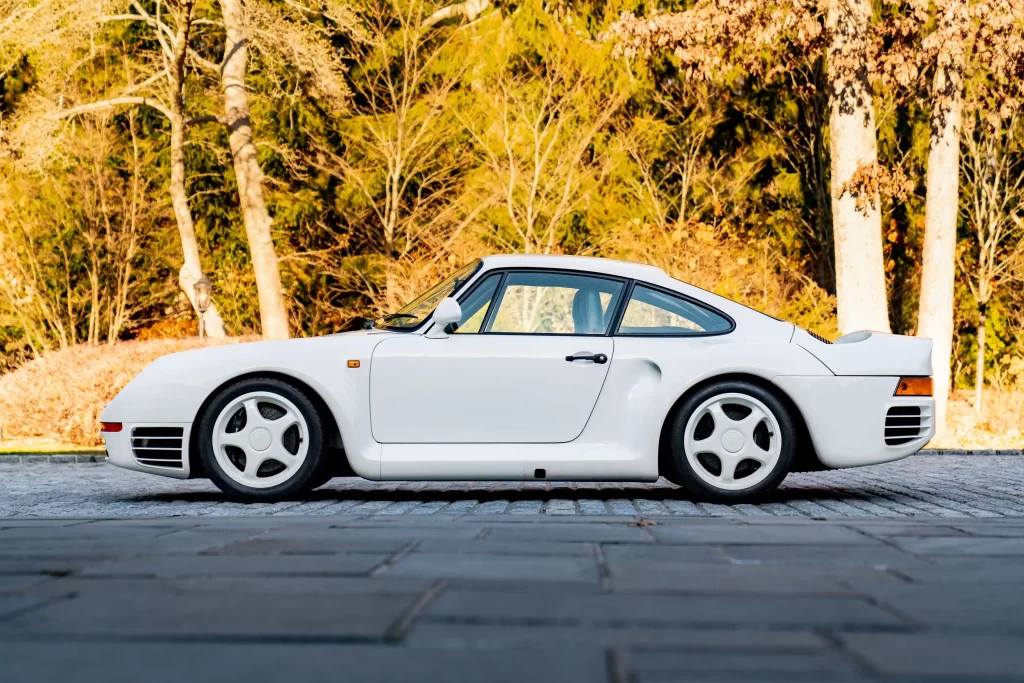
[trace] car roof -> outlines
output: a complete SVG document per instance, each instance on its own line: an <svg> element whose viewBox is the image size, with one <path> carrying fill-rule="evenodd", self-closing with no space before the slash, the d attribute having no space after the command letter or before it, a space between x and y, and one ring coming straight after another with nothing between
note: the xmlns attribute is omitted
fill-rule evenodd
<svg viewBox="0 0 1024 683"><path fill-rule="evenodd" d="M726 313L736 319L752 324L756 327L792 329L792 324L772 317L724 297L671 277L660 267L604 258L560 255L493 255L482 258L483 271L510 268L531 268L577 270L628 278L656 285L684 294Z"/></svg>
<svg viewBox="0 0 1024 683"><path fill-rule="evenodd" d="M578 270L649 281L664 282L668 277L662 269L654 266L597 257L556 255L493 255L482 258L485 269L512 268L533 268Z"/></svg>

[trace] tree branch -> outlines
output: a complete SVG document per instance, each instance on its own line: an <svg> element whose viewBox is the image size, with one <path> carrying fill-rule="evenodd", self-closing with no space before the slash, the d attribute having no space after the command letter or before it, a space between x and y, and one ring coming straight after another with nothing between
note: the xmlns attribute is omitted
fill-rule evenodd
<svg viewBox="0 0 1024 683"><path fill-rule="evenodd" d="M149 106L161 113L170 120L171 112L164 104L155 99L141 96L122 96L81 105L57 113L56 117L60 119L69 118L84 114L99 112L126 105L134 105Z"/></svg>

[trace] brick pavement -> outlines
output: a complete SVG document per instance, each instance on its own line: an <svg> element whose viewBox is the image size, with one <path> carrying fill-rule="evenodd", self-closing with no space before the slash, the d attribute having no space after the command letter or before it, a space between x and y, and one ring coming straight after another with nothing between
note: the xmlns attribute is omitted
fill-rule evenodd
<svg viewBox="0 0 1024 683"><path fill-rule="evenodd" d="M305 498L275 504L247 505L225 502L217 489L206 480L179 481L127 471L104 463L60 465L32 464L0 465L0 516L121 516L292 515L461 515L465 514L548 515L619 515L865 517L922 517L1024 517L1024 456L916 456L898 462L863 468L790 475L770 501L759 505L720 506L693 502L665 480L655 484L575 484L552 482L370 482L360 479L337 479Z"/></svg>
<svg viewBox="0 0 1024 683"><path fill-rule="evenodd" d="M582 515L445 515L441 514L92 519L0 519L0 680L21 683L68 680L112 683L204 681L491 681L647 683L670 681L1019 681L1024 668L1024 520L1012 518L879 517L818 520L805 518Z"/></svg>

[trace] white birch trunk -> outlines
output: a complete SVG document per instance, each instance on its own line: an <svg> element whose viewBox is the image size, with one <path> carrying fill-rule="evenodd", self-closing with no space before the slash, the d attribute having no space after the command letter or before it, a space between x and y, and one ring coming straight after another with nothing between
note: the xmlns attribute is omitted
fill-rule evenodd
<svg viewBox="0 0 1024 683"><path fill-rule="evenodd" d="M831 183L839 326L842 334L864 329L889 332L889 327L882 247L881 215L877 188L859 191L849 186L857 173L875 173L877 168L877 146L871 88L868 79L868 35L872 10L870 0L829 0L827 22L833 36L829 49L831 166Z"/></svg>
<svg viewBox="0 0 1024 683"><path fill-rule="evenodd" d="M272 237L272 225L262 192L262 172L259 165L253 140L245 79L247 70L247 42L241 0L220 0L226 34L225 55L221 70L221 84L225 108L225 125L227 126L240 203L253 265L258 293L262 333L266 339L284 339L289 337L287 313L282 288L278 261Z"/></svg>
<svg viewBox="0 0 1024 683"><path fill-rule="evenodd" d="M933 87L933 107L931 119L931 133L926 182L926 210L922 276L917 335L933 339L932 362L937 432L941 434L946 426L947 405L950 387L954 305L955 254L958 210L960 136L962 100L962 79L958 71L940 68L936 71Z"/></svg>
<svg viewBox="0 0 1024 683"><path fill-rule="evenodd" d="M183 94L185 63L189 37L192 7L190 3L182 8L184 13L172 46L173 56L169 77L171 96L170 118L171 126L170 156L171 174L169 193L182 247L183 263L179 273L179 285L199 316L195 298L195 283L203 276L203 272L193 219L191 214L186 186L185 155L186 129ZM212 338L222 338L227 336L224 324L215 304L212 300L208 309L202 316L206 334Z"/></svg>

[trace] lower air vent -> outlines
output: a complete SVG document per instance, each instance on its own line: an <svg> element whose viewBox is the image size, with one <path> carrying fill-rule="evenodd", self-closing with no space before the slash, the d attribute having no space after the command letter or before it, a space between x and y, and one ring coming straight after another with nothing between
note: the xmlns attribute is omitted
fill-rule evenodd
<svg viewBox="0 0 1024 683"><path fill-rule="evenodd" d="M923 418L921 408L917 406L894 406L887 411L885 425L885 443L889 446L896 446L908 443L918 438L927 426L926 422Z"/></svg>
<svg viewBox="0 0 1024 683"><path fill-rule="evenodd" d="M183 465L183 427L137 427L132 430L132 451L137 462L143 465L181 469Z"/></svg>

